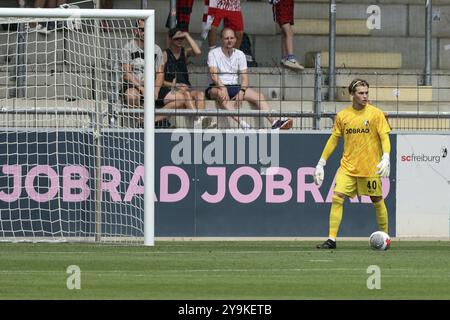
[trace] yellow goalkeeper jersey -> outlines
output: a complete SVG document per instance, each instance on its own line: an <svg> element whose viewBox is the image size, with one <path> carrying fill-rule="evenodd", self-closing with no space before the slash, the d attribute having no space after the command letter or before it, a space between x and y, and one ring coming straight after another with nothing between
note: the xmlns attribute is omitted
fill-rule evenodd
<svg viewBox="0 0 450 320"><path fill-rule="evenodd" d="M343 137L344 143L343 155L341 161L341 171L351 176L364 177L371 177L376 176L377 166L381 159L382 153L381 141L379 135L390 132L390 127L382 111L368 103L362 110L357 110L350 106L337 113L335 122L332 134L338 137Z"/></svg>

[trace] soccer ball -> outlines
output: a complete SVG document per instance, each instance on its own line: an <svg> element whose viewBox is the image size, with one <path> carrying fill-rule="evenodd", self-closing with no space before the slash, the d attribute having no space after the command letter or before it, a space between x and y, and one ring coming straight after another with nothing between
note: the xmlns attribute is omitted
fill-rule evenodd
<svg viewBox="0 0 450 320"><path fill-rule="evenodd" d="M386 233L382 231L376 231L370 235L369 242L370 247L375 250L382 250L380 251L388 250L390 247L391 239L390 241L390 236Z"/></svg>

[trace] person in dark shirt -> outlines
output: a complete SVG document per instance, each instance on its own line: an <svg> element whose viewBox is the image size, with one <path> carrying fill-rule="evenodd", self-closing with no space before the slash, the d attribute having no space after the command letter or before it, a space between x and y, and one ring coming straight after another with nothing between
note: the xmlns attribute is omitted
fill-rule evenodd
<svg viewBox="0 0 450 320"><path fill-rule="evenodd" d="M188 32L184 32L177 28L169 30L169 48L163 51L164 83L159 92L158 99L163 101L165 105L173 101L173 108L205 109L205 99L203 91L193 89L189 79L189 72L187 66L188 58L192 56L198 56L202 53L199 47ZM184 48L185 41L189 46Z"/></svg>

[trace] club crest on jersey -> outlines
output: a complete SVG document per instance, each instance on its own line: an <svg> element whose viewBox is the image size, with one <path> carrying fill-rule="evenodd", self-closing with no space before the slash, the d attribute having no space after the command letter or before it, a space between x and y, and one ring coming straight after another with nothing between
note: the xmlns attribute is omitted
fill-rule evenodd
<svg viewBox="0 0 450 320"><path fill-rule="evenodd" d="M367 126L365 127L369 126L369 120L364 120L363 124L365 125L363 126Z"/></svg>

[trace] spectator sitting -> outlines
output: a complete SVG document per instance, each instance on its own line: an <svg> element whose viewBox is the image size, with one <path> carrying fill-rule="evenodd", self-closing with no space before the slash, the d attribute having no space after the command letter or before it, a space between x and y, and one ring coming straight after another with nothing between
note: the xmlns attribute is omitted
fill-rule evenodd
<svg viewBox="0 0 450 320"><path fill-rule="evenodd" d="M122 50L122 58L123 86L122 91L124 102L128 107L135 108L142 108L144 105L144 31L145 20L139 20L137 26L133 31L135 38L127 43ZM160 89L163 85L164 79L163 64L163 55L159 46L155 44L155 97L157 97ZM167 116L155 116L155 125L158 127L163 123L170 127L170 124L167 120ZM136 123L138 127L143 127L143 117L140 117ZM155 106L157 108L161 108L165 105L160 101L156 101Z"/></svg>
<svg viewBox="0 0 450 320"><path fill-rule="evenodd" d="M237 108L243 100L247 101L261 110L271 110L265 99L264 95L250 88L248 79L246 58L243 52L234 48L236 41L235 32L229 28L224 28L221 34L222 42L222 46L211 50L208 55L208 64L210 76L210 85L206 90L206 97L209 99L215 99L221 107L232 111L237 103ZM290 129L294 123L291 118L284 118L278 119L269 117L272 129ZM249 129L250 125L246 122L236 117L232 118L244 129ZM241 78L241 84L239 84L239 74Z"/></svg>
<svg viewBox="0 0 450 320"><path fill-rule="evenodd" d="M163 53L164 79L164 84L159 91L158 100L163 100L165 105L173 101L172 108L205 109L205 99L203 91L192 90L187 67L187 61L190 56L199 56L201 51L197 44L192 38L188 32L184 32L177 28L169 30L169 47ZM199 124L206 118L201 116L198 120ZM183 45L186 40L189 45L186 49Z"/></svg>
<svg viewBox="0 0 450 320"><path fill-rule="evenodd" d="M133 31L135 38L127 43L122 50L122 65L124 85L123 90L125 101L126 104L131 107L143 107L144 83L144 26L145 22L139 19L138 26ZM155 44L155 74L161 64L162 66L162 53L160 47Z"/></svg>

